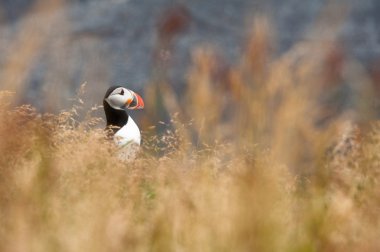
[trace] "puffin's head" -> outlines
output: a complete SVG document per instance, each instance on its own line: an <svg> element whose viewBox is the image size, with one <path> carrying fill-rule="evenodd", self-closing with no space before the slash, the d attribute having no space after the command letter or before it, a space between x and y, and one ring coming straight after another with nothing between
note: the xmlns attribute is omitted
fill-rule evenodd
<svg viewBox="0 0 380 252"><path fill-rule="evenodd" d="M104 100L106 102L114 109L118 110L133 109L140 109L144 108L144 103L142 98L136 93L132 91L121 86L113 86L108 89L105 95Z"/></svg>

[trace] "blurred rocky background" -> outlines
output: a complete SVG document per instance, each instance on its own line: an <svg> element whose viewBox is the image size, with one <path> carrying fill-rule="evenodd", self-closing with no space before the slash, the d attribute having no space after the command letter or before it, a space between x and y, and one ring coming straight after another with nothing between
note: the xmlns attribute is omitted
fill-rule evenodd
<svg viewBox="0 0 380 252"><path fill-rule="evenodd" d="M374 0L357 1L353 0L337 1L323 21L326 7L331 1L315 0L311 1L297 0L191 0L70 0L52 1L47 5L45 1L27 0L1 0L0 5L0 43L1 89L15 89L22 97L20 102L33 104L39 108L55 111L66 108L82 83L87 83L87 96L90 104L100 104L105 90L110 84L123 84L139 92L144 92L144 88L164 68L166 77L176 92L180 93L186 81L186 74L191 62L191 53L195 47L206 44L214 47L226 67L235 63L243 55L253 18L259 15L268 15L273 27L274 54L281 55L290 51L297 41L311 41L323 44L330 40L337 40L341 53L360 62L369 73L379 76L380 42L380 1Z"/></svg>

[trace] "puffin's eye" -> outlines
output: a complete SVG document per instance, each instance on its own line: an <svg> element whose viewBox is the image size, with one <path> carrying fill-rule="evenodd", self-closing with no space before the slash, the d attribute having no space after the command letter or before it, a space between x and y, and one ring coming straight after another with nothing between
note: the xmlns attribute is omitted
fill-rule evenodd
<svg viewBox="0 0 380 252"><path fill-rule="evenodd" d="M124 90L122 89L120 93L120 95L124 95Z"/></svg>

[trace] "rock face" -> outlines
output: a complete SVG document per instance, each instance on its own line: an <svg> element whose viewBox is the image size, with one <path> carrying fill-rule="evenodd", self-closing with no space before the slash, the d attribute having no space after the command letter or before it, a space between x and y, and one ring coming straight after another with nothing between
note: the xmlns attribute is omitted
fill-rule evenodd
<svg viewBox="0 0 380 252"><path fill-rule="evenodd" d="M10 54L25 63L24 100L40 107L54 103L57 109L67 106L67 97L73 97L80 83L88 82L88 97L92 103L99 103L106 87L112 84L123 84L137 91L141 90L151 78L154 71L153 65L156 57L168 57L170 62L168 75L174 86L179 87L184 83L187 69L190 63L192 49L205 43L214 45L228 61L233 62L241 55L251 18L261 13L268 14L272 19L276 33L278 53L281 54L291 48L294 42L304 39L309 40L323 41L331 35L339 37L347 53L367 64L380 58L380 4L378 0L345 1L346 11L336 8L337 16L344 16L341 29L329 31L328 25L315 28L316 22L322 14L327 1L281 0L260 1L244 0L194 0L190 1L172 0L63 0L57 7L41 11L34 11L36 1L28 0L5 0L0 2L2 17L0 24L0 66L8 65ZM38 37L38 43L32 44L37 52L23 61L24 55L16 55L21 49L31 44L28 39ZM171 42L164 43L159 27L174 34ZM160 23L168 8L175 17L167 25ZM170 53L158 51L158 45L170 46ZM314 29L319 32L309 32Z"/></svg>

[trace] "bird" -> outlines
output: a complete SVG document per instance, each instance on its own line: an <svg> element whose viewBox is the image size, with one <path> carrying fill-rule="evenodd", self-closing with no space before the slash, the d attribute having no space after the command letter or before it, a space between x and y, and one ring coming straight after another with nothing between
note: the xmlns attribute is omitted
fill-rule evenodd
<svg viewBox="0 0 380 252"><path fill-rule="evenodd" d="M140 95L133 91L122 86L110 86L106 92L103 101L103 106L106 118L106 129L109 135L114 141L119 150L118 155L119 158L127 161L135 159L141 144L141 135L139 127L127 112L127 110L142 109L144 108L144 102Z"/></svg>

